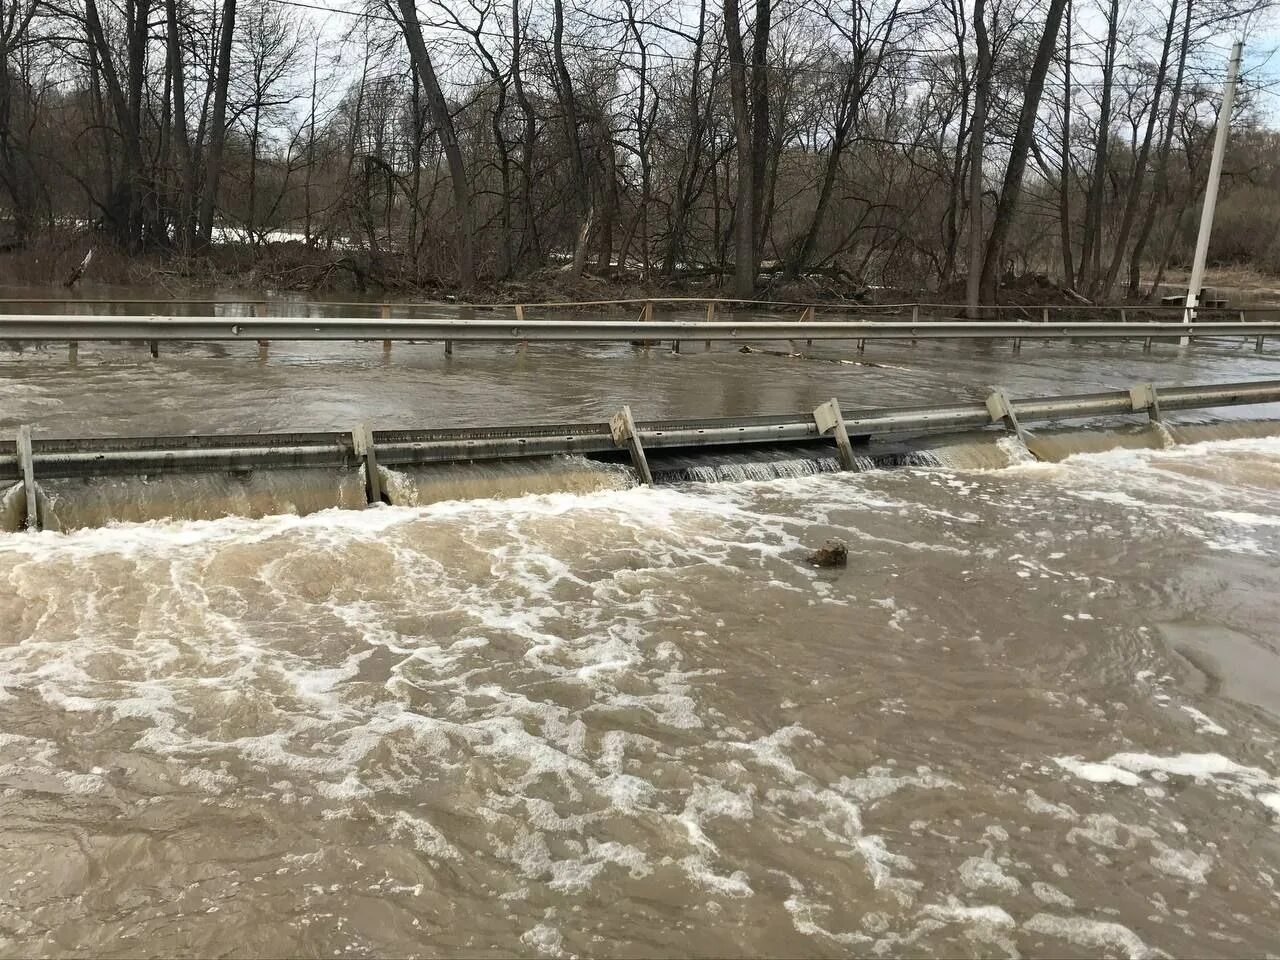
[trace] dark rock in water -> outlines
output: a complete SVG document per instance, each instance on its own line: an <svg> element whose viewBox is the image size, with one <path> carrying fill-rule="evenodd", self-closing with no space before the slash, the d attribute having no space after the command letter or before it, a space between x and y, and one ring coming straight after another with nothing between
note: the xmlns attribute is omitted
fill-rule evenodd
<svg viewBox="0 0 1280 960"><path fill-rule="evenodd" d="M830 539L820 548L809 555L807 559L810 564L816 567L829 568L847 566L848 550L846 543L836 539Z"/></svg>

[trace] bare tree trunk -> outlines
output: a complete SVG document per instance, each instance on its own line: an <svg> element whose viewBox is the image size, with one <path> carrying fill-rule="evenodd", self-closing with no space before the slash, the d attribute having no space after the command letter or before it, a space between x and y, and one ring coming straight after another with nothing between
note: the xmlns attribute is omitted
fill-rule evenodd
<svg viewBox="0 0 1280 960"><path fill-rule="evenodd" d="M753 279L758 272L768 226L772 192L772 181L767 179L770 161L770 135L772 128L770 113L768 51L773 0L756 0L755 19L752 42L750 84L752 184L752 224L756 232L753 244L751 268Z"/></svg>
<svg viewBox="0 0 1280 960"><path fill-rule="evenodd" d="M1061 239L1061 252L1063 268L1062 281L1064 286L1071 287L1075 281L1072 240L1070 196L1071 188L1071 118L1072 96L1071 64L1072 50L1072 2L1068 0L1066 11L1066 32L1064 58L1064 88L1061 145L1061 168L1059 188L1059 216Z"/></svg>
<svg viewBox="0 0 1280 960"><path fill-rule="evenodd" d="M704 107L701 94L701 72L706 29L707 0L699 0L699 13L698 28L693 41L690 91L686 101L687 109L688 135L674 189L667 244L661 272L671 276L679 259L687 259L685 249L688 214L694 199L692 189L698 178L701 158L704 151Z"/></svg>
<svg viewBox="0 0 1280 960"><path fill-rule="evenodd" d="M575 95L563 52L564 14L562 0L554 0L553 55L573 174L573 189L578 215L578 228L571 267L572 276L581 276L585 267L592 216L591 188L580 135L579 119Z"/></svg>
<svg viewBox="0 0 1280 960"><path fill-rule="evenodd" d="M134 109L131 78L125 77L130 83L130 92L126 93L114 61L112 49L105 35L95 0L85 0L86 24L90 41L95 49L102 78L115 113L123 147L124 163L118 180L113 185L105 217L116 240L130 249L138 249L142 239L141 219L142 189L144 166L138 121L138 112ZM145 11L130 10L144 18ZM141 72L141 63L136 68Z"/></svg>
<svg viewBox="0 0 1280 960"><path fill-rule="evenodd" d="M193 191L190 142L187 124L187 110L185 88L185 74L176 0L166 0L166 40L173 108L172 118L175 176L177 183L177 199L174 212L174 239L176 248L184 254L189 252L192 239L189 231L193 202Z"/></svg>
<svg viewBox="0 0 1280 960"><path fill-rule="evenodd" d="M217 67L214 84L213 110L206 163L206 171L201 198L199 221L199 246L207 248L212 244L214 215L222 170L227 128L227 100L230 75L231 52L235 26L236 0L223 0Z"/></svg>
<svg viewBox="0 0 1280 960"><path fill-rule="evenodd" d="M521 61L523 31L519 11L519 0L512 0L512 40L511 69L513 85L523 120L523 129L521 141L520 170L522 182L521 209L522 231L519 260L531 255L536 261L541 259L541 250L534 208L534 176L533 169L536 134L536 118L524 86Z"/></svg>
<svg viewBox="0 0 1280 960"><path fill-rule="evenodd" d="M422 35L414 0L397 0L400 14L399 23L427 97L427 104L449 168L453 191L455 210L459 223L458 282L461 289L470 291L475 283L474 232L469 184L451 113L439 83Z"/></svg>
<svg viewBox="0 0 1280 960"><path fill-rule="evenodd" d="M986 302L995 302L1001 252L1019 202L1023 178L1048 69L1053 59L1058 32L1061 26L1066 0L1050 0L1046 21L1028 79L1017 130L1010 148L1010 157L994 215L981 276L981 295Z"/></svg>
<svg viewBox="0 0 1280 960"><path fill-rule="evenodd" d="M1115 67L1119 9L1119 0L1110 0L1102 83L1102 93L1094 158L1094 163L1087 196L1086 214L1082 238L1081 261L1078 269L1077 288L1084 292L1092 293L1096 287L1100 270L1100 249L1102 245L1102 217L1111 121L1111 108Z"/></svg>
<svg viewBox="0 0 1280 960"><path fill-rule="evenodd" d="M1108 298L1115 284L1125 252L1136 215L1145 177L1168 69L1177 18L1178 0L1172 0L1166 25L1161 57L1158 67L1143 140L1134 164L1134 174L1130 183L1120 227L1115 239L1110 264L1099 290L1103 299Z"/></svg>
<svg viewBox="0 0 1280 960"><path fill-rule="evenodd" d="M749 299L754 293L755 282L753 209L754 205L753 172L755 167L750 153L753 142L751 127L752 121L748 97L746 65L740 29L738 0L724 0L724 25L729 62L730 86L735 125L737 162L737 185L734 218L735 253L734 292L738 298Z"/></svg>
<svg viewBox="0 0 1280 960"><path fill-rule="evenodd" d="M308 137L306 169L304 179L304 242L307 247L313 246L313 227L312 182L315 166L316 124L318 81L318 63L319 37L317 36L314 42L310 92L310 106L308 120Z"/></svg>
<svg viewBox="0 0 1280 960"><path fill-rule="evenodd" d="M1167 117L1156 167L1156 173L1151 196L1138 230L1130 256L1128 276L1128 294L1131 299L1137 297L1141 283L1142 259L1159 209L1168 202L1168 168L1183 84L1186 63L1190 39L1193 0L1187 0L1177 65Z"/></svg>
<svg viewBox="0 0 1280 960"><path fill-rule="evenodd" d="M980 317L981 288L980 284L983 267L983 240L985 233L983 221L983 165L986 130L986 117L991 85L992 58L985 18L985 0L974 0L973 17L977 55L975 70L973 118L970 127L968 268L966 282L967 315L971 318Z"/></svg>

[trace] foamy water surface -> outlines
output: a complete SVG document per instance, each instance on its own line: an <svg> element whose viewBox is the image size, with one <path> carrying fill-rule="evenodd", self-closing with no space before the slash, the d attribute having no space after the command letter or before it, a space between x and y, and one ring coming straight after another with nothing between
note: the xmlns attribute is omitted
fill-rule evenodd
<svg viewBox="0 0 1280 960"><path fill-rule="evenodd" d="M620 490L273 517L0 536L0 929L6 954L263 955L1257 955L1280 950L1280 653L1274 597L1280 584L1280 440L1261 438L1093 454L984 472L919 468L763 482ZM805 565L805 551L834 535L850 543L849 568L823 572Z"/></svg>

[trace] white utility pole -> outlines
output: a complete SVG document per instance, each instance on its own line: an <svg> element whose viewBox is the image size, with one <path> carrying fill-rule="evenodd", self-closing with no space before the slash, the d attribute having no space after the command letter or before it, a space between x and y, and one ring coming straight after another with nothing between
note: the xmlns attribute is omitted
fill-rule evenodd
<svg viewBox="0 0 1280 960"><path fill-rule="evenodd" d="M1184 310L1184 323L1190 323L1195 319L1196 309L1199 304L1210 237L1216 206L1217 195L1233 107L1236 86L1242 55L1242 41L1236 41L1233 45L1221 105L1218 113L1214 147L1205 192L1192 270ZM1180 345L1188 345L1188 337L1181 337Z"/></svg>

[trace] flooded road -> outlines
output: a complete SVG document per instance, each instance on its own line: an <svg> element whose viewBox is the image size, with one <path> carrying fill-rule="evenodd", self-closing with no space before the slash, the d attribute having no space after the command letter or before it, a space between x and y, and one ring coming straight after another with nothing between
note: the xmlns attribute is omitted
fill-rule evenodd
<svg viewBox="0 0 1280 960"><path fill-rule="evenodd" d="M0 953L27 956L886 956L1256 956L1280 951L1280 439L1243 437L972 470L943 466L753 482L608 489L289 516L119 525L61 533L0 535ZM0 357L0 431L28 422L50 436L344 428L368 416L380 427L599 419L627 401L640 417L797 412L835 394L849 407L980 397L992 382L1020 395L1276 376L1277 360L1240 345L1142 351L1140 345L922 345L818 346L809 360L764 353L588 347L400 347L367 344L280 348L261 364L253 347L183 349L150 361L138 347L85 348L74 371L59 348ZM850 543L847 570L815 571L804 556L830 536Z"/></svg>
<svg viewBox="0 0 1280 960"><path fill-rule="evenodd" d="M0 538L2 867L0 922L8 953L78 955L976 955L1255 956L1277 949L1280 690L1274 597L1280 586L1280 440L1256 439L1099 454L987 472L913 469L758 483L623 490L277 518L136 526ZM845 571L815 571L803 563L804 548L833 535L850 541L852 560Z"/></svg>
<svg viewBox="0 0 1280 960"><path fill-rule="evenodd" d="M673 356L667 347L638 348L627 345L535 344L526 347L456 344L453 356L445 356L441 344L396 344L388 356L379 343L274 344L264 363L253 344L168 346L152 361L143 345L82 345L78 365L71 367L63 344L0 354L0 432L29 422L38 436L92 436L347 429L366 417L381 429L490 424L604 420L623 403L630 403L637 418L724 416L804 412L836 394L846 409L979 399L996 383L1015 397L1115 389L1143 381L1182 385L1280 376L1280 343L1263 355L1239 341L1179 348L1161 343L1145 354L1140 343L1026 343L1016 355L1009 343L871 342L860 356L852 342L816 343L801 357L786 356L787 344L756 344L748 355L729 344L684 343L684 352Z"/></svg>

